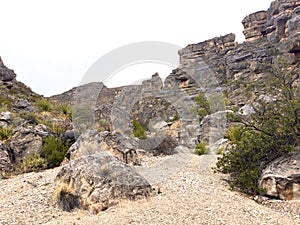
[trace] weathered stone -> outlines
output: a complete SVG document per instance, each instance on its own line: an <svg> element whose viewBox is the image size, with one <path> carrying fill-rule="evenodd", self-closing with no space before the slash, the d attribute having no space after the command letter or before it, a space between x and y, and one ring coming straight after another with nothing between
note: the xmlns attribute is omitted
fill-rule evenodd
<svg viewBox="0 0 300 225"><path fill-rule="evenodd" d="M58 174L55 181L57 196L57 204L64 210L69 211L76 207L88 210L95 214L106 209L117 202L121 199L128 199L133 200L148 197L151 193L151 186L143 177L136 173L133 169L116 158L103 152L99 152L99 153L82 157L76 160L72 161L68 164L64 166Z"/></svg>
<svg viewBox="0 0 300 225"><path fill-rule="evenodd" d="M0 57L0 80L4 82L6 82L14 80L16 77L16 75L13 70L10 69L5 66L2 61Z"/></svg>
<svg viewBox="0 0 300 225"><path fill-rule="evenodd" d="M22 99L20 99L14 103L14 107L17 109L23 110L26 109L26 110L31 112L35 111L34 107L32 105L29 101Z"/></svg>
<svg viewBox="0 0 300 225"><path fill-rule="evenodd" d="M134 165L139 164L139 159L135 149L137 149L137 144L136 139L128 138L117 132L112 133L107 131L102 132L98 133L97 131L93 130L89 130L84 134L80 136L77 140L69 149L66 154L65 160L64 160L63 164L65 164L72 160L75 160L83 156L88 155L94 154L99 152L104 151L109 154L119 158L119 159L128 164L132 164Z"/></svg>
<svg viewBox="0 0 300 225"><path fill-rule="evenodd" d="M8 123L11 122L12 117L12 113L10 112L3 112L2 111L0 120Z"/></svg>
<svg viewBox="0 0 300 225"><path fill-rule="evenodd" d="M68 142L69 143L74 143L76 140L76 134L75 130L68 130L66 131L61 135L62 141L64 144Z"/></svg>
<svg viewBox="0 0 300 225"><path fill-rule="evenodd" d="M278 198L285 200L300 200L300 152L297 151L287 156L282 157L269 164L263 172L260 179L259 183L259 187L266 190L266 195Z"/></svg>
<svg viewBox="0 0 300 225"><path fill-rule="evenodd" d="M10 139L7 145L11 150L12 154L12 158L14 163L22 162L27 156L34 153L38 153L41 151L43 142L42 143L42 138L44 135L45 137L47 132L44 129L43 125L41 125L34 128L28 128L22 127L15 131L11 138Z"/></svg>
<svg viewBox="0 0 300 225"><path fill-rule="evenodd" d="M246 39L250 41L259 39L259 38L263 37L263 35L265 31L265 26L267 19L267 12L265 11L258 11L260 12L253 13L245 17L242 22L244 29L243 33L244 33Z"/></svg>
<svg viewBox="0 0 300 225"><path fill-rule="evenodd" d="M1 142L0 143L0 178L2 177L1 173L4 172L4 173L9 171L9 172L13 170L12 154L11 153L10 149L5 145Z"/></svg>
<svg viewBox="0 0 300 225"><path fill-rule="evenodd" d="M219 112L205 116L203 120L201 121L200 126L200 130L198 138L199 142L202 142L209 146L212 146L217 142L224 137L224 135L226 127L226 117L227 111L221 111ZM213 151L216 149L210 149Z"/></svg>
<svg viewBox="0 0 300 225"><path fill-rule="evenodd" d="M148 153L154 156L165 155L170 155L176 153L175 148L178 144L178 141L172 137L168 136L157 136L153 137L150 137L145 140L140 140L139 143L139 148L142 149L146 150Z"/></svg>

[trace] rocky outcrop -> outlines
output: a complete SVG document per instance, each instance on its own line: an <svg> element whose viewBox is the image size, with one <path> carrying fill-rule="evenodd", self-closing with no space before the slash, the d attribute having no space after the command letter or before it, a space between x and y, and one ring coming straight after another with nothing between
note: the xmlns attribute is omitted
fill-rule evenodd
<svg viewBox="0 0 300 225"><path fill-rule="evenodd" d="M266 11L260 11L246 16L242 22L244 26L244 33L247 41L257 40L263 37L268 37L271 42L277 42L283 39L289 38L290 39L294 37L299 34L299 8L300 4L298 0L277 0L272 2L270 8Z"/></svg>
<svg viewBox="0 0 300 225"><path fill-rule="evenodd" d="M253 13L245 17L242 22L244 27L244 31L243 32L245 36L246 40L256 40L263 37L263 35L265 32L266 28L267 16L267 12L265 11L258 11L260 12Z"/></svg>
<svg viewBox="0 0 300 225"><path fill-rule="evenodd" d="M273 197L278 198L285 200L300 200L300 152L299 150L287 156L279 158L267 166L267 167L263 172L261 176L259 184L260 188L265 189L266 191L266 195Z"/></svg>
<svg viewBox="0 0 300 225"><path fill-rule="evenodd" d="M63 167L56 177L55 184L56 188L58 205L64 210L69 211L76 207L85 209L95 214L106 209L112 205L117 203L120 199L128 199L133 200L148 197L151 193L151 186L143 177L136 173L133 169L116 158L103 152L99 152L99 153L82 157L69 163Z"/></svg>
<svg viewBox="0 0 300 225"><path fill-rule="evenodd" d="M17 164L18 163L23 161L27 156L32 154L35 153L40 153L42 149L43 142L43 138L46 137L51 134L51 131L44 125L40 124L33 127L21 127L14 132L14 133L8 142L7 146L8 146L11 152L13 163Z"/></svg>
<svg viewBox="0 0 300 225"><path fill-rule="evenodd" d="M200 124L200 129L198 137L199 142L201 142L205 144L210 147L211 153L215 153L215 151L221 146L217 146L219 145L219 140L221 140L224 138L224 134L227 127L225 126L227 125L226 120L226 114L231 111L221 111L205 116L204 119L203 119Z"/></svg>
<svg viewBox="0 0 300 225"><path fill-rule="evenodd" d="M10 150L6 145L1 142L0 143L0 180L3 177L5 177L5 173L13 171L13 162L12 155Z"/></svg>
<svg viewBox="0 0 300 225"><path fill-rule="evenodd" d="M16 77L16 75L13 70L10 69L6 67L0 57L0 81L2 81L2 84L6 84L7 86L7 82L9 82L15 79Z"/></svg>

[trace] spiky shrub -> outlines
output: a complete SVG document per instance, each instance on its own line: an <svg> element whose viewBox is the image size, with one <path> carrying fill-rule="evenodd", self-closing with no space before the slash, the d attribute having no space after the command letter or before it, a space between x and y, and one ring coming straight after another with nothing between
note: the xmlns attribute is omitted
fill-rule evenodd
<svg viewBox="0 0 300 225"><path fill-rule="evenodd" d="M53 107L52 103L48 100L44 99L40 100L37 102L38 107L43 111L46 112L50 111Z"/></svg>
<svg viewBox="0 0 300 225"><path fill-rule="evenodd" d="M71 114L72 109L71 108L68 104L62 104L58 106L58 110L62 112L62 114L67 116Z"/></svg>

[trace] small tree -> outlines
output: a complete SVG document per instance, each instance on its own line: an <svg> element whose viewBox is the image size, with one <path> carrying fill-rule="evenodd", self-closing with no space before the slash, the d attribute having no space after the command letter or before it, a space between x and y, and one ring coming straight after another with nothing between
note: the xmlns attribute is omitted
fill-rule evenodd
<svg viewBox="0 0 300 225"><path fill-rule="evenodd" d="M242 191L249 194L258 194L264 192L258 188L258 181L262 171L268 163L294 150L300 143L300 100L299 83L299 64L292 66L288 66L280 59L277 64L269 67L270 71L263 79L257 82L264 82L265 86L265 93L269 93L263 98L258 98L255 104L252 105L256 113L247 118L239 116L233 117L235 122L239 122L242 126L228 130L227 135L233 144L232 148L224 153L217 163L217 171L231 174L231 188L237 187Z"/></svg>

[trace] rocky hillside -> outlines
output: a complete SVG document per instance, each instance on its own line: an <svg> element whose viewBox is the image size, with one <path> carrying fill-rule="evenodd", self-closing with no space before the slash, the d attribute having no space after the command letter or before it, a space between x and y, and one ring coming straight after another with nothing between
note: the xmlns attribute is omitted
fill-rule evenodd
<svg viewBox="0 0 300 225"><path fill-rule="evenodd" d="M0 131L0 168L3 178L18 172L37 171L62 165L55 175L51 174L51 184L55 190L54 197L58 206L65 211L71 211L77 208L86 209L95 215L125 199L134 200L156 196L161 192L160 188L155 186L170 178L185 166L192 157L195 162L200 159L191 154L196 148L199 154L206 153L214 155L223 147L228 145L228 140L224 138L224 133L230 124L227 120L228 113L234 113L248 117L254 110L253 106L262 99L273 99L268 89L263 84L268 79L272 66L282 62L287 69L293 67L299 76L300 52L300 2L296 0L275 0L267 11L262 11L246 16L243 22L246 42L240 44L236 42L234 34L228 34L195 44L191 44L179 51L180 64L163 82L157 73L141 84L109 89L102 83L89 83L48 99L34 93L27 87L16 80L16 75L0 61L0 102L1 106ZM269 196L285 199L299 199L299 158L300 153L296 152L288 158L281 158L265 169L263 182ZM281 215L276 212L276 219L272 222L278 222ZM205 185L210 186L209 178L205 177ZM294 85L300 85L298 76ZM198 167L194 165L193 171L199 171ZM212 175L206 164L207 174ZM220 177L215 176L216 182L220 182ZM217 187L221 190L223 186L218 183ZM215 156L205 158L216 160ZM199 179L199 173L192 176ZM189 184L193 187L193 177ZM243 209L250 213L258 213ZM8 185L10 181L2 183ZM201 184L197 184L198 191ZM225 221L232 221L228 217Z"/></svg>
<svg viewBox="0 0 300 225"><path fill-rule="evenodd" d="M47 138L51 137L61 139L66 130L72 129L70 125L71 119L71 109L67 104L54 106L49 99L43 97L35 93L28 87L22 83L16 80L16 75L13 70L6 67L0 58L0 111L1 115L0 120L0 166L1 176L7 177L7 173L16 172L25 172L48 167L50 165L45 159L40 157Z"/></svg>

